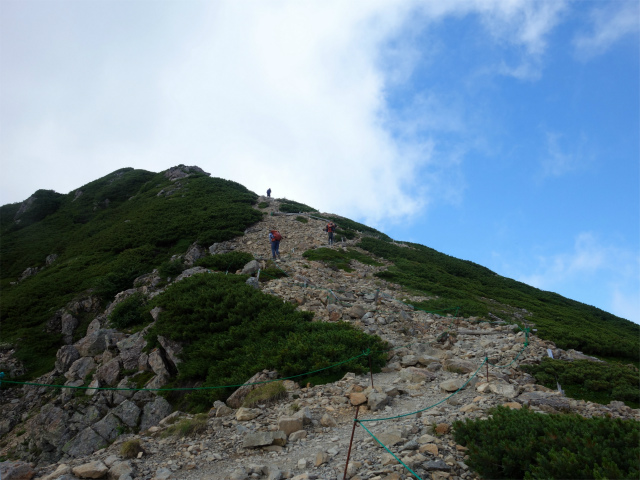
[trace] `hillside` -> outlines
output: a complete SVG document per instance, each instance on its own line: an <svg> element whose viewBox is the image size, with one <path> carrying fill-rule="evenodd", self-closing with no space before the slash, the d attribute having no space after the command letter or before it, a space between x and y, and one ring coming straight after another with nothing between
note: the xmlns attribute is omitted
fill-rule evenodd
<svg viewBox="0 0 640 480"><path fill-rule="evenodd" d="M397 242L372 228L289 200L259 197L235 182L212 178L196 167L181 166L158 174L125 168L66 195L41 190L22 204L1 206L2 322L1 368L7 375L0 391L0 458L33 461L40 476L51 478L82 478L79 468L93 462L112 478L341 478L355 406L372 422L359 425L350 473L358 478L403 478L407 471L366 434L367 427L423 478L476 478L483 468L461 424L451 428L456 420L487 419L493 407L504 405L525 415L541 412L608 422L597 426L598 432L614 426L623 445L601 445L585 464L613 479L617 473L638 471L626 449L639 434L638 370L623 363L638 363L638 328L632 323L596 309L495 275L484 267L453 258L420 245ZM246 403L247 388L236 389L250 378L261 383L286 378L273 398ZM267 233L274 227L283 233L280 261L271 261ZM328 217L338 222L337 244L329 249L322 229ZM139 459L128 460L120 448L137 441L142 447ZM384 422L376 419L417 411L424 412ZM588 423L566 427L587 436ZM26 379L40 385L65 385L65 389L19 384ZM511 421L535 424L538 420L515 417ZM541 476L549 475L548 466L540 465ZM567 395L555 391L558 379ZM608 364L588 355L607 356ZM549 349L558 364L546 359Z"/></svg>

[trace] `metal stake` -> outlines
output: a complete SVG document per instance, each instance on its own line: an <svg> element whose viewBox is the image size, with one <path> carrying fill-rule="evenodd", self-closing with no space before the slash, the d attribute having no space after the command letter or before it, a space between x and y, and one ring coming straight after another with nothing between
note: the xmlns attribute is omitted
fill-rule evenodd
<svg viewBox="0 0 640 480"><path fill-rule="evenodd" d="M359 409L360 405L356 405L356 412L354 420L351 438L347 456L343 480L346 480L347 471L349 462L352 445L355 431L355 427L356 427Z"/></svg>

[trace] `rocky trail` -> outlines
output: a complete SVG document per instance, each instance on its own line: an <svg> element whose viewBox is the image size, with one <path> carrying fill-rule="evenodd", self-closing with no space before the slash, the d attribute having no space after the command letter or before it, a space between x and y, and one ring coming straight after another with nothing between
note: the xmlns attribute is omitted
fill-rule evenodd
<svg viewBox="0 0 640 480"><path fill-rule="evenodd" d="M293 215L278 215L278 200L259 198L269 204L268 215L239 238L209 247L210 254L238 250L251 253L258 261L244 269L253 275L270 257L268 230L274 227L283 234L279 266L288 276L263 283L253 282L259 289L298 305L298 309L314 312L316 321L347 321L391 344L386 368L373 376L348 374L338 382L315 386L285 380L286 397L273 403L242 408L240 394L212 406L199 433L185 436L166 435L172 425L195 416L173 411L167 401L149 391L95 390L104 386L132 387L140 372L150 376L145 388L162 388L177 365L180 345L161 338L162 348L144 354L144 332L128 335L110 328L106 318L117 303L136 291L151 296L159 294L157 273L138 278L134 288L118 295L112 305L93 320L84 338L59 350L55 370L34 383L80 385L92 371L90 391L32 386L0 390L0 455L24 459L0 463L2 479L56 479L103 478L124 480L211 479L343 479L356 408L359 420L372 420L356 426L346 478L388 480L410 478L408 470L374 440L362 424L422 479L479 479L465 463L466 449L454 442L450 427L455 420L485 418L487 410L498 404L520 409L524 404L539 412L574 412L587 417L602 416L640 419L640 413L619 402L603 405L566 398L562 393L535 384L533 378L516 368L519 363L537 363L551 351L555 358L587 358L578 352L561 350L532 333L528 336L521 330L501 319L459 318L416 310L407 303L425 300L373 275L387 266L370 266L352 260L350 273L302 258L302 252L326 245L325 222L305 215L306 224ZM69 337L69 317L96 307L89 297L74 303L58 315L57 328ZM194 244L183 258L189 266L208 251ZM139 441L140 451L127 459L121 449L133 440ZM258 372L248 383L272 378L275 372ZM207 271L194 266L173 281ZM332 248L354 248L358 240L338 242ZM390 420L375 420L421 411ZM139 427L139 433L125 433L133 427ZM487 357L495 366L482 365ZM526 320L526 310L519 317Z"/></svg>

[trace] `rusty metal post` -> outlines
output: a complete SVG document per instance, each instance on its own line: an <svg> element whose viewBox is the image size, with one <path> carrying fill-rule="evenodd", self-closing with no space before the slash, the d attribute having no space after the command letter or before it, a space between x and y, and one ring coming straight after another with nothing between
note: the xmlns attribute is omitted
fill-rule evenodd
<svg viewBox="0 0 640 480"><path fill-rule="evenodd" d="M345 468L343 479L344 480L346 480L347 471L349 463L350 455L354 436L358 415L360 405L356 405L356 411L353 426L351 438L348 451Z"/></svg>
<svg viewBox="0 0 640 480"><path fill-rule="evenodd" d="M369 354L369 360L370 370L371 386L373 389L374 385L373 380L372 367L372 363L371 354Z"/></svg>
<svg viewBox="0 0 640 480"><path fill-rule="evenodd" d="M486 364L487 378L487 383L489 383L489 366L488 355L485 360Z"/></svg>

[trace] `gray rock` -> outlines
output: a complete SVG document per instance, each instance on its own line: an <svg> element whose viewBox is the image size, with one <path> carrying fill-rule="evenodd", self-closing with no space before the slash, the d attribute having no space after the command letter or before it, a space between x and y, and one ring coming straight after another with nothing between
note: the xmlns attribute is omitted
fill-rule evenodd
<svg viewBox="0 0 640 480"><path fill-rule="evenodd" d="M106 447L108 444L106 440L88 426L83 431L72 440L63 446L62 451L75 458L87 456L98 450L98 449Z"/></svg>
<svg viewBox="0 0 640 480"><path fill-rule="evenodd" d="M162 354L159 349L154 349L149 355L148 362L152 370L156 375L160 376L169 377L169 371L166 364Z"/></svg>
<svg viewBox="0 0 640 480"><path fill-rule="evenodd" d="M119 419L114 414L110 413L98 422L93 425L93 430L97 433L103 438L109 442L113 441L119 435L118 430L122 425Z"/></svg>
<svg viewBox="0 0 640 480"><path fill-rule="evenodd" d="M167 358L175 369L181 362L179 356L182 352L183 348L181 344L175 341L165 337L158 335L158 340L162 347L165 353Z"/></svg>
<svg viewBox="0 0 640 480"><path fill-rule="evenodd" d="M125 338L125 334L116 331L111 329L98 329L85 337L78 342L76 346L81 356L95 356L101 354L108 348L116 346L117 342Z"/></svg>
<svg viewBox="0 0 640 480"><path fill-rule="evenodd" d="M187 251L184 257L184 263L189 266L193 266L195 262L206 255L206 250L195 242L191 245Z"/></svg>
<svg viewBox="0 0 640 480"><path fill-rule="evenodd" d="M260 285L259 280L255 277L249 277L245 283L250 286L256 289L260 289Z"/></svg>
<svg viewBox="0 0 640 480"><path fill-rule="evenodd" d="M461 374L465 374L475 372L478 368L478 366L471 362L466 360L456 358L453 358L445 360L444 365L444 369L448 371Z"/></svg>
<svg viewBox="0 0 640 480"><path fill-rule="evenodd" d="M82 357L72 363L68 370L64 375L66 379L70 381L79 380L83 380L88 373L95 368L96 364L92 357Z"/></svg>
<svg viewBox="0 0 640 480"><path fill-rule="evenodd" d="M59 349L56 355L55 367L58 373L65 373L75 361L79 359L80 355L78 351L74 346L70 345L65 345Z"/></svg>
<svg viewBox="0 0 640 480"><path fill-rule="evenodd" d="M287 436L293 433L298 431L303 430L303 419L299 417L298 418L294 417L285 417L278 418L278 430L284 431Z"/></svg>
<svg viewBox="0 0 640 480"><path fill-rule="evenodd" d="M113 464L109 469L108 476L109 480L122 480L126 476L132 476L134 472L131 462L127 461L120 461Z"/></svg>
<svg viewBox="0 0 640 480"><path fill-rule="evenodd" d="M107 475L109 468L100 461L94 461L72 468L73 474L79 477L84 478L101 478Z"/></svg>
<svg viewBox="0 0 640 480"><path fill-rule="evenodd" d="M450 471L451 467L442 459L434 459L436 460L431 460L424 463L422 465L423 468L428 471Z"/></svg>
<svg viewBox="0 0 640 480"><path fill-rule="evenodd" d="M117 343L117 347L120 353L120 357L122 361L122 367L127 370L138 369L138 360L147 342L145 340L142 332L138 332L122 340Z"/></svg>
<svg viewBox="0 0 640 480"><path fill-rule="evenodd" d="M252 260L244 266L242 270L242 274L247 275L252 275L256 273L260 268L260 263L256 260Z"/></svg>
<svg viewBox="0 0 640 480"><path fill-rule="evenodd" d="M109 386L113 386L119 381L120 371L122 367L122 363L119 357L117 357L98 368L96 375L98 380L103 384Z"/></svg>
<svg viewBox="0 0 640 480"><path fill-rule="evenodd" d="M161 420L172 412L172 408L168 401L161 397L157 397L154 401L145 405L143 410L142 419L140 425L140 430L143 431L158 424Z"/></svg>
<svg viewBox="0 0 640 480"><path fill-rule="evenodd" d="M69 313L62 314L61 323L61 332L63 336L64 342L67 344L71 344L73 340L73 334L75 330L79 323L79 321Z"/></svg>
<svg viewBox="0 0 640 480"><path fill-rule="evenodd" d="M368 395L368 405L371 411L376 411L380 410L384 408L384 406L388 405L390 401L390 397L383 393L373 392Z"/></svg>
<svg viewBox="0 0 640 480"><path fill-rule="evenodd" d="M125 400L111 412L116 416L126 425L132 428L136 426L140 417L141 411L139 407L135 403L130 400Z"/></svg>
<svg viewBox="0 0 640 480"><path fill-rule="evenodd" d="M6 480L29 480L35 476L35 472L32 466L28 463L21 461L7 461L3 462L0 462L0 478Z"/></svg>
<svg viewBox="0 0 640 480"><path fill-rule="evenodd" d="M281 431L277 431L273 432L260 432L250 433L245 436L243 440L243 448L254 448L273 445L278 445L282 446L286 445L286 434Z"/></svg>
<svg viewBox="0 0 640 480"><path fill-rule="evenodd" d="M452 380L447 380L440 383L439 385L441 389L445 392L454 392L461 388L465 383L465 379L450 379Z"/></svg>
<svg viewBox="0 0 640 480"><path fill-rule="evenodd" d="M154 478L156 480L169 480L175 478L172 471L166 468L159 468L158 470L157 468Z"/></svg>
<svg viewBox="0 0 640 480"><path fill-rule="evenodd" d="M354 305L354 306L347 308L345 311L349 316L353 318L360 319L365 315L366 311L362 306L358 305Z"/></svg>

